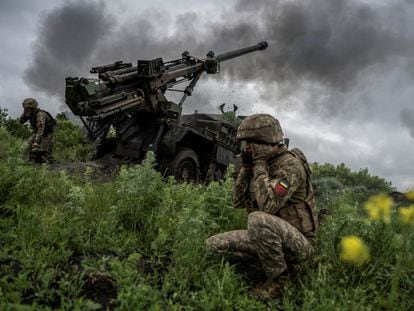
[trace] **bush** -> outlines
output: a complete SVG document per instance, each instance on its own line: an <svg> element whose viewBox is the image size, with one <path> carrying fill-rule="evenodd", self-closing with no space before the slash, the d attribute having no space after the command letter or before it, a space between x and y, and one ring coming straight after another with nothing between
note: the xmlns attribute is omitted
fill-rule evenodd
<svg viewBox="0 0 414 311"><path fill-rule="evenodd" d="M86 135L81 130L78 126L71 121L63 118L57 118L57 123L55 128L54 139L54 146L53 155L55 159L59 162L64 162L85 161L90 160L92 151L92 145L87 142Z"/></svg>
<svg viewBox="0 0 414 311"><path fill-rule="evenodd" d="M4 128L5 129L12 135L17 138L26 139L30 137L31 133L30 126L27 124L22 124L19 122L19 118L11 118L8 116L7 109L4 109L0 107L0 127Z"/></svg>
<svg viewBox="0 0 414 311"><path fill-rule="evenodd" d="M361 204L374 194L381 192L389 192L395 190L391 183L380 177L369 174L368 169L361 169L356 172L347 167L343 163L336 166L328 163L322 164L314 163L312 166L312 177L316 193L319 201L324 203L332 197L347 192L352 198L350 199L360 204Z"/></svg>

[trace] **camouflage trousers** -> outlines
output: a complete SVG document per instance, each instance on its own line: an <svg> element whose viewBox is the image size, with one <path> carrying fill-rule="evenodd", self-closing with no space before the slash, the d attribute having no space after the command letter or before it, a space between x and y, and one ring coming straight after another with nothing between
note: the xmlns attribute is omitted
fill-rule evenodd
<svg viewBox="0 0 414 311"><path fill-rule="evenodd" d="M284 220L276 216L256 210L248 215L248 226L247 230L238 230L221 233L213 236L207 239L207 244L213 251L233 259L238 257L242 260L246 257L255 257L259 260L266 274L267 279L271 280L278 276L287 269L287 262L298 262L310 258L314 250L313 246L301 232Z"/></svg>
<svg viewBox="0 0 414 311"><path fill-rule="evenodd" d="M40 145L40 149L44 154L46 158L50 158L52 156L53 146L53 133L49 133L49 134L42 136L39 145ZM25 156L28 157L32 151L32 146L35 140L36 136L36 134L32 134L29 138L28 140L28 144L26 152L25 151Z"/></svg>

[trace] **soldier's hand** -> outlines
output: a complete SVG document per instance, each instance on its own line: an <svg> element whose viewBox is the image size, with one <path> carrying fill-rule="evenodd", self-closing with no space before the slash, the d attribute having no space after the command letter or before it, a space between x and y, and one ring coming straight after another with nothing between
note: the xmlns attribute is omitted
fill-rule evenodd
<svg viewBox="0 0 414 311"><path fill-rule="evenodd" d="M245 151L247 150L242 150L240 157L242 161L242 167L247 168L252 168L253 166L253 161L251 152Z"/></svg>
<svg viewBox="0 0 414 311"><path fill-rule="evenodd" d="M252 154L251 144L248 143L243 141L241 147L241 151L240 156L242 163L241 163L243 168L247 168L249 169L253 167L253 163Z"/></svg>
<svg viewBox="0 0 414 311"><path fill-rule="evenodd" d="M266 162L274 152L273 147L272 145L266 144L258 144L254 143L256 144L252 144L252 155L253 163L256 164L259 162Z"/></svg>
<svg viewBox="0 0 414 311"><path fill-rule="evenodd" d="M41 149L39 144L37 143L33 143L32 146L32 151L39 151Z"/></svg>

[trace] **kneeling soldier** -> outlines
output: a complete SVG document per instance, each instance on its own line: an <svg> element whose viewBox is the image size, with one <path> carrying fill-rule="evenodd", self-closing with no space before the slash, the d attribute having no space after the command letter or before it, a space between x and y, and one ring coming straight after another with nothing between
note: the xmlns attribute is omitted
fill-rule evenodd
<svg viewBox="0 0 414 311"><path fill-rule="evenodd" d="M207 240L208 246L216 252L235 257L257 258L258 263L262 266L267 278L266 282L255 288L250 293L257 297L272 298L280 297L282 284L287 275L287 263L309 259L314 251L316 239L315 232L318 226L315 200L310 178L311 171L304 155L299 149L288 150L283 139L283 133L278 120L269 115L263 114L249 116L243 120L238 129L237 137L242 143L242 167L237 177L233 193L233 207L238 208L246 208L248 212L248 225L247 230L237 230L214 235Z"/></svg>

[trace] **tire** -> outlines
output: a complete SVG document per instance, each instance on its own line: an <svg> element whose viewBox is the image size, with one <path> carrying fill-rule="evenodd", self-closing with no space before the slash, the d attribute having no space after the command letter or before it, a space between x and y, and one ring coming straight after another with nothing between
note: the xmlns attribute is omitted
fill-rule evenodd
<svg viewBox="0 0 414 311"><path fill-rule="evenodd" d="M209 167L205 181L206 184L208 184L213 181L220 181L224 178L227 167L223 165L220 165L216 163L211 163Z"/></svg>
<svg viewBox="0 0 414 311"><path fill-rule="evenodd" d="M224 168L220 167L216 169L214 173L214 179L215 181L219 181L223 180L224 177L226 172L226 168Z"/></svg>
<svg viewBox="0 0 414 311"><path fill-rule="evenodd" d="M199 177L200 169L200 165L198 157L196 153L192 149L188 148L180 148L177 153L175 157L172 161L168 163L167 167L169 174L175 177L177 181L190 182L197 182Z"/></svg>

